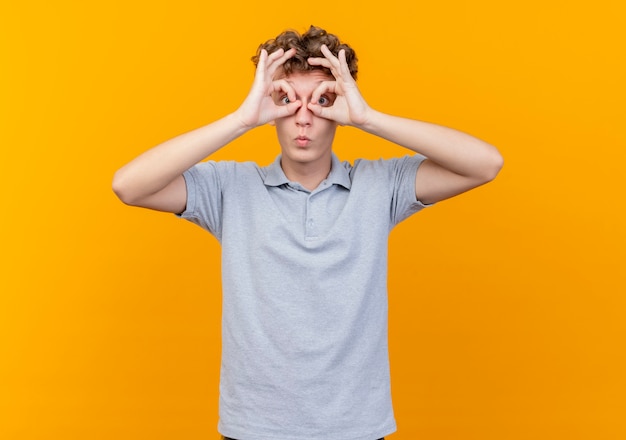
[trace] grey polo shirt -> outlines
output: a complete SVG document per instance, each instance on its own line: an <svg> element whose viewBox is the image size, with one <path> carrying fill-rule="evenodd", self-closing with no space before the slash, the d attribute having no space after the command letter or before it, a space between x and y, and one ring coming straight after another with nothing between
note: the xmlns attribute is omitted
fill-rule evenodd
<svg viewBox="0 0 626 440"><path fill-rule="evenodd" d="M415 173L424 157L418 155L388 160L341 162L333 155L330 175L313 192L287 179L280 166L280 156L269 166L261 167L251 162L202 162L184 173L188 195L186 211L180 215L211 232L221 242L223 303L222 318L222 352L219 432L226 436L244 440L371 440L393 433L396 427L391 403L387 338L387 239L393 226L424 207L415 197Z"/></svg>

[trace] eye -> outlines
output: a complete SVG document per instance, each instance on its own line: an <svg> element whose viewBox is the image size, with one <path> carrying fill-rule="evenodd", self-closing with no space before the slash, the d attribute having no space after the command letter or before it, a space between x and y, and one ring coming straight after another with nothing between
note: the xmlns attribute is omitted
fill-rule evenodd
<svg viewBox="0 0 626 440"><path fill-rule="evenodd" d="M279 99L279 103L285 105L289 104L291 102L286 94Z"/></svg>
<svg viewBox="0 0 626 440"><path fill-rule="evenodd" d="M323 95L318 99L317 104L324 107L332 105L332 101L327 96Z"/></svg>

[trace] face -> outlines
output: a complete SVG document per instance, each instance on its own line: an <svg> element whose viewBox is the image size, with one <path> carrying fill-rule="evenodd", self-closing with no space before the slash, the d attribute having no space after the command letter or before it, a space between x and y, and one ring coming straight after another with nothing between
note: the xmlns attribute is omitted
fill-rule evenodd
<svg viewBox="0 0 626 440"><path fill-rule="evenodd" d="M278 139L281 146L283 167L309 165L329 168L331 162L332 146L337 124L333 121L315 116L307 107L314 91L321 82L335 79L323 71L315 70L307 72L295 72L284 78L294 89L297 99L301 101L302 105L295 114L275 121ZM334 103L335 95L322 95L318 103L322 105L329 106ZM279 92L273 95L273 100L280 105L289 102L285 93Z"/></svg>

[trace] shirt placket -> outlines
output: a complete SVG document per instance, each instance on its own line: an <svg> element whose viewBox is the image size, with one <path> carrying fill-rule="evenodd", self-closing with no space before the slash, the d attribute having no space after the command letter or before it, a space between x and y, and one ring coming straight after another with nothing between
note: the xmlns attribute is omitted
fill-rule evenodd
<svg viewBox="0 0 626 440"><path fill-rule="evenodd" d="M305 240L309 241L318 239L320 235L320 226L323 222L321 209L322 199L325 195L321 193L326 190L331 186L327 181L323 181L318 188L308 195L306 203L305 218Z"/></svg>

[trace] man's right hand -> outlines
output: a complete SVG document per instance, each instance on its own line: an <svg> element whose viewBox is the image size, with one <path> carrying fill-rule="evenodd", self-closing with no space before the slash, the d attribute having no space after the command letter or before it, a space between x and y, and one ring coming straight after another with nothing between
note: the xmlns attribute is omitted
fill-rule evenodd
<svg viewBox="0 0 626 440"><path fill-rule="evenodd" d="M253 128L284 117L294 114L302 104L296 98L295 91L284 78L274 80L276 73L281 66L296 53L294 48L285 51L281 48L269 55L266 50L262 49L257 66L254 80L251 90L243 103L235 113L237 117L246 128ZM285 105L279 105L273 100L272 94L281 92L286 94L290 102Z"/></svg>

